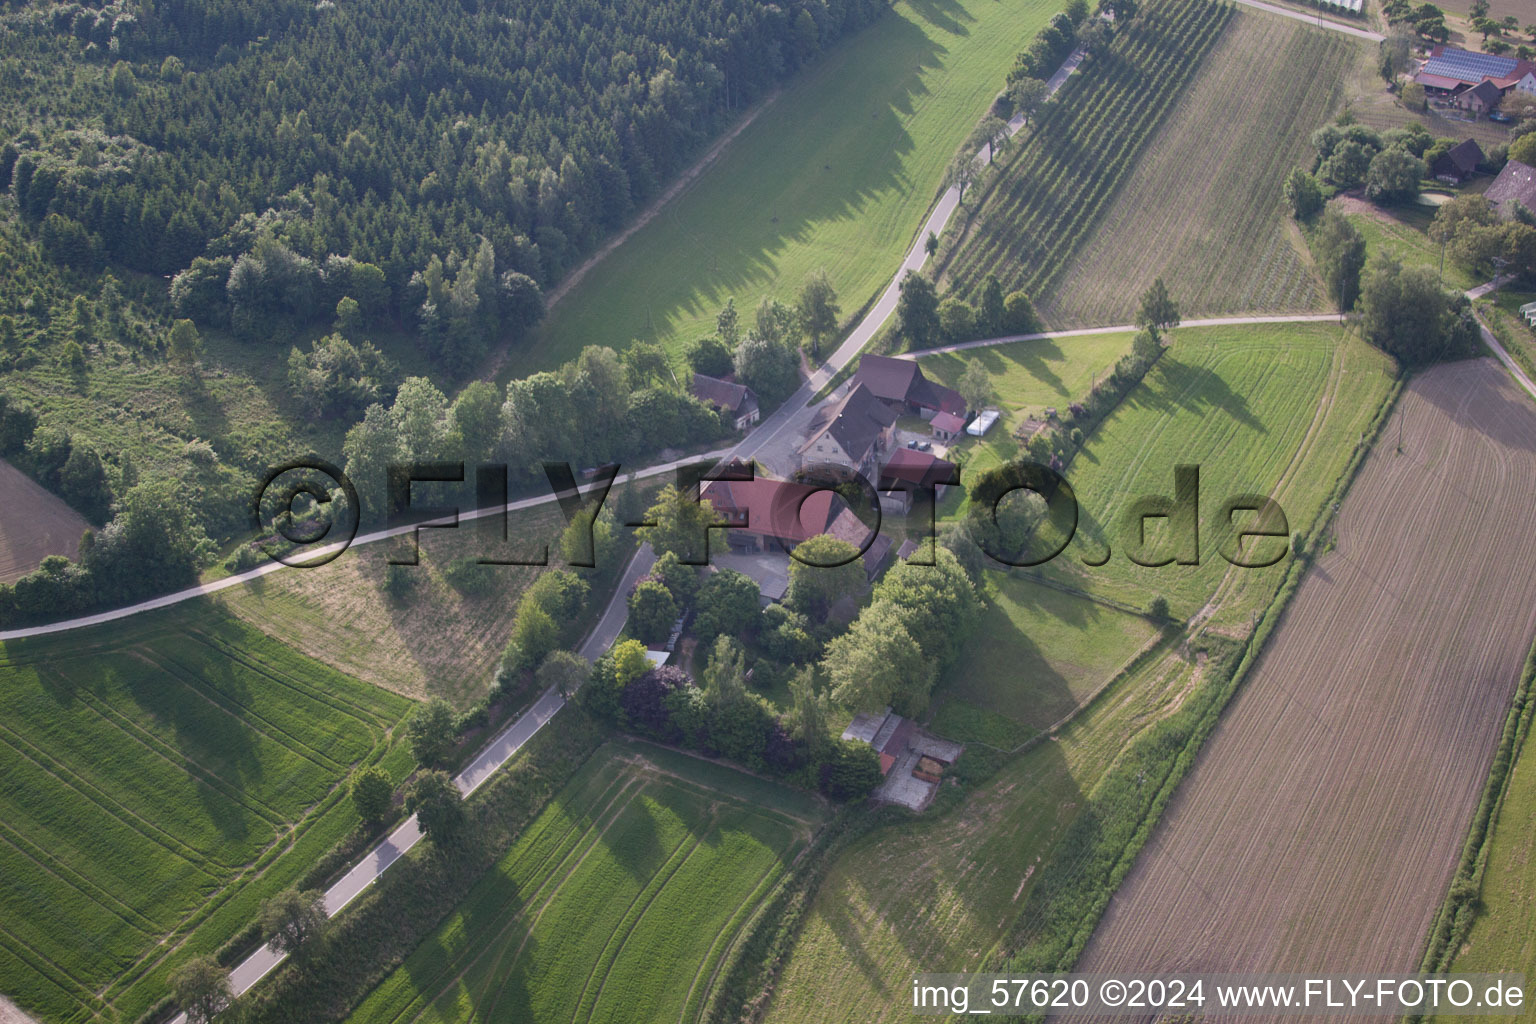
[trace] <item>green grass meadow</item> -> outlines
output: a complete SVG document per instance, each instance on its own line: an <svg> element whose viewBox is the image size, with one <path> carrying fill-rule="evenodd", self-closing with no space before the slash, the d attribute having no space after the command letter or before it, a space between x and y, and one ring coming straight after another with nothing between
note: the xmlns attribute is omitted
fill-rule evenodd
<svg viewBox="0 0 1536 1024"><path fill-rule="evenodd" d="M1071 402L1081 400L1090 391L1096 379L1102 379L1121 356L1130 352L1132 332L1048 338L926 356L918 360L927 378L956 388L970 360L979 360L990 375L995 402L1009 411L1016 423L1020 416L1042 414L1047 407L1064 411Z"/></svg>
<svg viewBox="0 0 1536 1024"><path fill-rule="evenodd" d="M696 1019L710 991L715 972L754 910L823 817L814 798L694 758L642 744L615 745L593 757L436 932L348 1018L369 1024L418 1021L464 1024L474 1021L667 1021Z"/></svg>
<svg viewBox="0 0 1536 1024"><path fill-rule="evenodd" d="M1290 555L1264 569L1235 569L1215 550L1216 516L1226 498L1248 492L1269 495L1283 507L1292 534L1307 531L1391 385L1393 370L1388 358L1337 326L1322 322L1176 330L1171 347L1145 379L1095 431L1066 473L1079 501L1077 537L1043 572L1055 581L1138 608L1147 608L1155 597L1165 596L1175 619L1189 618L1215 597L1221 601L1217 621L1241 628L1264 605L1283 574ZM1174 496L1174 468L1183 463L1200 467L1200 564L1144 567L1127 558L1123 514L1143 496ZM1167 522L1148 519L1146 558L1165 556L1173 549L1162 532ZM1103 557L1107 546L1110 558L1102 567L1085 564Z"/></svg>
<svg viewBox="0 0 1536 1024"><path fill-rule="evenodd" d="M1151 640L1158 630L1149 620L1040 583L1017 573L989 572L985 585L988 602L975 631L987 641L970 645L941 681L933 724L940 734L966 742L973 739L1008 750L1062 718L1086 699Z"/></svg>
<svg viewBox="0 0 1536 1024"><path fill-rule="evenodd" d="M1528 978L1536 975L1536 848L1531 841L1536 832L1536 758L1526 734L1522 755L1513 767L1486 851L1480 892L1481 908L1466 940L1451 965L1456 972L1524 972Z"/></svg>
<svg viewBox="0 0 1536 1024"><path fill-rule="evenodd" d="M1426 266L1441 272L1444 284L1449 288L1466 290L1484 282L1446 256L1442 263L1441 248L1428 237L1427 230L1434 214L1434 209L1414 206L1401 208L1392 212L1352 213L1347 216L1365 239L1369 255L1386 253L1406 266Z"/></svg>
<svg viewBox="0 0 1536 1024"><path fill-rule="evenodd" d="M354 765L383 758L397 778L405 769L398 756L387 756L388 734L408 710L408 702L337 674L199 603L192 609L145 616L106 631L7 643L0 648L0 854L6 884L0 891L0 969L9 997L48 1020L134 1019L164 994L164 977L173 963L193 952L210 953L251 922L265 894L294 882L358 822L341 782Z"/></svg>
<svg viewBox="0 0 1536 1024"><path fill-rule="evenodd" d="M622 347L635 338L657 339L675 354L692 338L712 332L716 312L730 297L746 313L766 294L790 301L807 273L825 266L847 319L883 289L937 195L945 166L1001 89L1013 58L1061 6L1057 1L901 0L885 15L798 76L683 194L591 271L554 309L529 346L509 360L505 372L513 376L556 366L590 343Z"/></svg>

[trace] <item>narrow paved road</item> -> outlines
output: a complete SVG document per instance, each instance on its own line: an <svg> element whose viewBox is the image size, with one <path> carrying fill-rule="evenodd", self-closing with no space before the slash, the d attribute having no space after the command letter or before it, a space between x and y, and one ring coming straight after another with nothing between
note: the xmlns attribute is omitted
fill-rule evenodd
<svg viewBox="0 0 1536 1024"><path fill-rule="evenodd" d="M931 355L958 352L991 347L1025 341L1079 337L1117 333L1134 332L1139 329L1134 325L1113 326L1011 335L976 340L899 354L897 358L914 359ZM1310 314L1193 319L1181 322L1180 327L1198 327L1231 326L1288 323L1336 322L1340 317L1336 314Z"/></svg>
<svg viewBox="0 0 1536 1024"><path fill-rule="evenodd" d="M785 433L800 427L817 391L856 358L895 309L901 280L909 270L921 269L927 259L925 244L928 233L940 234L959 205L959 190L950 187L941 196L889 286L834 353L777 411L761 422L734 447L649 467L634 474L640 480L675 471L678 467L711 458L747 458ZM455 780L466 797L509 760L566 702L552 689L543 693L531 708L499 734ZM334 916L423 838L414 815L399 826L325 894L327 916ZM59 632L112 621L239 586L286 567L274 562L258 569L117 610L37 627L0 633L0 641ZM642 545L628 564L602 616L580 648L581 655L593 661L619 636L627 617L627 594L637 580L650 570L656 558L648 545ZM231 987L237 996L246 992L280 964L284 957L265 945L231 970ZM1076 50L1046 84L1053 94L1083 62L1083 52ZM352 546L374 543L410 532L413 526L373 532L354 539ZM505 509L516 511L555 500L552 494L509 503ZM501 513L501 507L460 514L460 522ZM1009 122L1010 137L1024 128L1022 117ZM334 549L334 545L315 551L316 558ZM986 165L986 154L977 154L977 164ZM187 1024L182 1013L171 1024Z"/></svg>
<svg viewBox="0 0 1536 1024"><path fill-rule="evenodd" d="M1536 399L1536 384L1512 358L1504 347L1479 316L1478 320L1481 337L1484 343L1504 366L1520 386L1524 388L1532 397ZM1485 297L1498 289L1505 280L1502 276L1465 292L1469 300L1476 300Z"/></svg>
<svg viewBox="0 0 1536 1024"><path fill-rule="evenodd" d="M1376 32L1326 18L1320 18L1314 13L1309 13L1257 0L1235 0L1240 4L1282 16L1369 41L1380 42L1386 37Z"/></svg>

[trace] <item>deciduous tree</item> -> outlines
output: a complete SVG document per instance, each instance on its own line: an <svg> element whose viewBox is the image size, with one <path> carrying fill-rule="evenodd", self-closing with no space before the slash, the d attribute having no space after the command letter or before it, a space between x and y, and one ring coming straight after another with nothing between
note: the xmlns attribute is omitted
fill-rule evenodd
<svg viewBox="0 0 1536 1024"><path fill-rule="evenodd" d="M394 788L388 773L378 765L370 765L360 770L353 778L350 789L352 799L355 807L364 822L373 824L383 820L389 813L392 805Z"/></svg>
<svg viewBox="0 0 1536 1024"><path fill-rule="evenodd" d="M172 972L168 979L173 1001L183 1010L190 1024L207 1024L231 1005L234 998L229 981L229 972L210 956L199 956L187 961Z"/></svg>
<svg viewBox="0 0 1536 1024"><path fill-rule="evenodd" d="M454 717L452 707L442 698L434 698L415 708L407 722L406 731L413 756L421 766L432 768L444 764L451 753L456 739L454 728Z"/></svg>
<svg viewBox="0 0 1536 1024"><path fill-rule="evenodd" d="M432 770L419 773L408 788L406 796L406 810L416 815L423 834L439 849L448 849L457 837L464 821L464 814L460 792L453 780L445 771Z"/></svg>
<svg viewBox="0 0 1536 1024"><path fill-rule="evenodd" d="M259 917L263 935L272 948L283 954L295 955L323 931L327 922L324 893L318 890L306 890L286 889L263 902Z"/></svg>
<svg viewBox="0 0 1536 1024"><path fill-rule="evenodd" d="M789 567L789 582L785 600L789 607L815 621L822 621L837 602L862 594L866 584L864 565L857 548L852 543L821 533L807 539L797 546Z"/></svg>

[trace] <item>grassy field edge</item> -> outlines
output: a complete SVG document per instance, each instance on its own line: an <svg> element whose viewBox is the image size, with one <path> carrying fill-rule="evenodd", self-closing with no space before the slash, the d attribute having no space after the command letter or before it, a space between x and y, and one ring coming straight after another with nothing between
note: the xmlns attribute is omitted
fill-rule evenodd
<svg viewBox="0 0 1536 1024"><path fill-rule="evenodd" d="M1530 699L1536 686L1536 641L1533 641L1518 687L1512 699L1501 738L1476 812L1466 838L1460 860L1449 884L1447 893L1426 939L1420 970L1427 973L1448 972L1460 947L1483 912L1479 896L1497 819L1506 795L1514 766L1529 734L1536 707Z"/></svg>
<svg viewBox="0 0 1536 1024"><path fill-rule="evenodd" d="M1052 925L1066 929L1070 937L1059 949L1040 948L1038 943L1017 944L1019 926L1002 944L1014 947L997 950L986 959L991 965L1026 970L1070 970L1077 962L1110 901L1148 841L1169 801L1185 778L1230 701L1262 654L1266 641L1284 619L1286 609L1310 566L1310 560L1293 561L1250 636L1224 659L1228 668L1189 697L1186 709L1205 703L1178 749L1164 752L1172 761L1131 837L1113 854L1099 850L1110 863L1099 891L1075 921L1070 907L1058 910L1059 904L1045 903L1042 916L1046 919L1034 933L1041 934ZM1306 539L1305 550L1315 552L1333 522L1333 508L1343 500L1388 421L1407 380L1399 376L1383 400L1365 438L1358 445ZM1110 773L1100 781L1089 801L1096 800L1137 768L1137 753L1157 740L1159 731L1165 735L1183 713L1183 709L1159 725L1158 730L1138 740ZM1062 873L1068 838L1064 838L1053 852L1030 896L1053 891L1052 876Z"/></svg>

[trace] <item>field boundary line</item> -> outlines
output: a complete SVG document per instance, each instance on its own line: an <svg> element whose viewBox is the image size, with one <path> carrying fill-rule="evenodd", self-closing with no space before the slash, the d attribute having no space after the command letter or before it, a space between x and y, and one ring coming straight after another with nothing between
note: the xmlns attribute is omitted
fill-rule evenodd
<svg viewBox="0 0 1536 1024"><path fill-rule="evenodd" d="M308 701L334 709L366 726L377 728L382 733L387 733L404 718L389 720L340 694L318 687L312 687L297 677L250 656L246 651L211 636L203 630L189 630L187 634L190 638L229 660L237 662L256 674L269 679ZM327 670L347 675L327 665ZM271 637L264 631L260 631L263 636Z"/></svg>
<svg viewBox="0 0 1536 1024"><path fill-rule="evenodd" d="M46 852L9 826L6 822L0 819L0 842L11 847L24 859L32 863L43 873L53 876L135 929L148 935L159 934L162 928L145 914L109 890L81 874L61 859L45 860ZM129 917L138 917L144 924L132 922Z"/></svg>
<svg viewBox="0 0 1536 1024"><path fill-rule="evenodd" d="M94 805L129 831L138 835L147 842L163 849L217 883L221 879L209 869L209 865L228 871L233 868L201 853L139 815L79 776L62 776L49 765L46 752L39 750L0 721L0 743L8 747L18 756L88 803ZM177 852L176 846L184 847L188 853Z"/></svg>
<svg viewBox="0 0 1536 1024"><path fill-rule="evenodd" d="M720 819L717 806L707 806L705 818L700 829L689 833L630 903L589 972L576 1006L574 1019L583 1018L590 1022L614 966L638 925L666 888L704 844L704 837L716 831Z"/></svg>
<svg viewBox="0 0 1536 1024"><path fill-rule="evenodd" d="M0 926L0 946L19 960L25 962L35 970L49 983L80 1007L96 1014L108 1008L105 1002L89 989L60 968L51 959L42 956L30 946Z"/></svg>
<svg viewBox="0 0 1536 1024"><path fill-rule="evenodd" d="M1469 914L1458 928L1458 904L1449 894L1459 880L1470 881L1480 897L1489 851L1498 831L1498 823L1515 769L1528 741L1536 708L1531 699L1536 689L1536 643L1534 641L1522 671L1522 678L1506 713L1505 725L1457 864L1425 939L1425 947L1420 959L1420 969L1426 972L1450 969L1474 926L1488 913L1478 900L1468 904ZM1421 1016L1408 1016L1407 1021L1419 1021Z"/></svg>
<svg viewBox="0 0 1536 1024"><path fill-rule="evenodd" d="M714 988L724 964L752 919L761 909L769 894L787 871L791 852L798 856L799 851L793 848L803 845L799 836L792 833L790 845L782 853L775 857L745 900L739 905L713 940L688 989L678 1018L679 1024L685 1024L691 1015L696 1021L707 1004L710 991ZM710 975L700 988L700 981L707 967Z"/></svg>
<svg viewBox="0 0 1536 1024"><path fill-rule="evenodd" d="M206 785L237 806L244 807L278 830L286 828L287 822L281 813L193 758L182 753L108 706L97 706L103 702L93 694L85 694L81 699L82 705L107 727L121 734L131 742L178 772Z"/></svg>
<svg viewBox="0 0 1536 1024"><path fill-rule="evenodd" d="M512 955L512 962L516 962L538 922L566 883L619 817L645 788L646 781L628 773L621 773L599 793L597 803L606 800L601 809L592 815L584 828L574 820L561 839L556 862L529 895L523 910L538 906L531 919L524 913L517 913L479 945L481 949L456 973L442 981L447 971L438 974L434 983L438 988L430 996L422 990L386 1023L396 1024L418 1007L408 1020L419 1020L426 1008L432 1006L456 985L463 984L466 976L494 952L493 963L497 969L507 960L506 948L496 952L501 942L518 922L526 922L526 933ZM552 882L555 889L545 894Z"/></svg>

